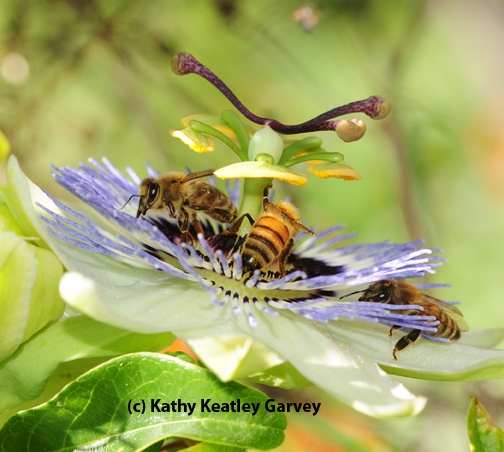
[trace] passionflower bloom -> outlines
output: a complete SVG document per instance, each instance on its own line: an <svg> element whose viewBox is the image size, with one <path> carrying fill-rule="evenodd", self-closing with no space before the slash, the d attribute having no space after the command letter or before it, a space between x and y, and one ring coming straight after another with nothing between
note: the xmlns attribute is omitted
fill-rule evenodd
<svg viewBox="0 0 504 452"><path fill-rule="evenodd" d="M341 234L341 227L333 227L313 237L304 237L297 242L289 260L286 276L268 275L256 270L253 275L243 274L240 254L234 251L227 238L218 239L222 226L206 219L201 222L204 232L192 245L179 243L180 233L175 222L161 216L136 219L137 207L131 203L122 209L130 194L138 191L139 177L129 169L128 178L104 158L102 164L94 161L77 169L53 168L56 180L98 212L105 221L96 222L53 199L60 212L45 208L43 220L54 237L53 247L70 270L63 278L59 289L64 300L78 310L100 321L138 332L148 333L170 331L190 344L203 361L224 379L245 377L288 360L308 379L363 411L377 415L414 413L422 407L422 400L416 399L363 355L324 324L343 318L387 322L432 331L431 317L399 315L379 303L341 302L338 297L358 287L380 279L414 277L433 271L436 260L428 249L415 242L398 245L387 243L363 245L341 245L351 234Z"/></svg>
<svg viewBox="0 0 504 452"><path fill-rule="evenodd" d="M223 233L228 227L202 215L200 219L202 234L191 225L189 232L193 240L183 241L178 223L162 209L141 215L132 195L138 195L143 176L128 168L123 172L104 159L77 168L52 168L55 180L89 206L78 211L33 189L38 200L36 205L53 249L69 271L61 280L60 293L69 306L99 321L142 333L170 331L188 343L203 362L223 380L247 377L271 385L293 387L313 383L362 412L375 416L399 416L415 414L425 405L425 399L411 394L405 387L382 370L378 363L397 373L428 376L446 371L461 372L465 364L445 362L454 344L437 344L433 341L422 341L414 347L415 353L404 353L396 364L392 358L392 346L384 324L420 330L432 339L438 323L435 317L424 315L402 315L391 305L351 301L343 296L366 287L377 280L413 278L432 272L441 260L419 241L406 243L347 244L352 234L342 233L340 225L318 232L316 236L300 233L287 260L283 277L275 264L250 272L244 272L240 249L251 226L244 222L243 228L233 234ZM296 184L304 183L304 175L289 168L300 163L329 166L318 171L322 177L341 177L338 168L345 169L343 179L349 174L341 154L324 152L318 139L284 140L279 134L328 130L338 131L339 123L330 119L342 113L365 112L380 118L389 105L380 98L353 103L297 126L286 126L273 120L256 117L246 110L219 79L187 53L174 59L177 73L199 72L225 93L246 117L265 127L254 133L231 112L225 112L221 117L190 119L178 135L191 137L186 144L200 153L210 142L208 138L220 140L231 148L241 161L215 171L217 177L244 179L243 185L228 183L228 196L238 207L238 215L250 214L255 220L263 210L263 190L276 179ZM477 355L465 350L475 375L489 358L503 358L483 353ZM161 174L147 165L145 175L155 180ZM23 177L15 160L11 160L12 171ZM428 360L423 359L434 350L441 357Z"/></svg>

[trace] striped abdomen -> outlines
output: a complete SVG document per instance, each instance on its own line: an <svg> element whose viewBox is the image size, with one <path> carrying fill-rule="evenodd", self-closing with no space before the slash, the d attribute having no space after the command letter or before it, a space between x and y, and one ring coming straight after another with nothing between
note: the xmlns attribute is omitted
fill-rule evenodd
<svg viewBox="0 0 504 452"><path fill-rule="evenodd" d="M271 216L262 216L254 225L243 246L242 253L243 273L262 268L271 263L280 256L287 244L290 238L290 232L286 225L277 219Z"/></svg>
<svg viewBox="0 0 504 452"><path fill-rule="evenodd" d="M457 324L455 320L446 312L438 306L433 306L429 308L427 314L434 315L440 322L437 328L437 333L427 333L439 337L447 339L456 339L460 338L460 332Z"/></svg>

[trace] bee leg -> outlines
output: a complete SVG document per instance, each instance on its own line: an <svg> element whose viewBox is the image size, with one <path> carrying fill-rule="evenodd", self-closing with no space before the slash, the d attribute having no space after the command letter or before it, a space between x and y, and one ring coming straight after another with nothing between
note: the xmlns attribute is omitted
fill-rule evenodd
<svg viewBox="0 0 504 452"><path fill-rule="evenodd" d="M193 236L190 232L191 231L185 231L184 233L183 231L180 237L180 242L182 243L186 243L190 245L192 245L195 241L194 237Z"/></svg>
<svg viewBox="0 0 504 452"><path fill-rule="evenodd" d="M399 329L401 327L399 326L395 325L391 327L389 333L389 338L391 338L393 334L393 332L395 329Z"/></svg>
<svg viewBox="0 0 504 452"><path fill-rule="evenodd" d="M168 208L170 212L169 216L172 218L176 218L176 211L174 206L172 202L171 201L167 201L166 205Z"/></svg>
<svg viewBox="0 0 504 452"><path fill-rule="evenodd" d="M236 235L238 232L245 218L247 218L252 226L254 222L253 218L247 213L245 213L239 218L226 230L221 233L223 235Z"/></svg>
<svg viewBox="0 0 504 452"><path fill-rule="evenodd" d="M284 265L294 245L294 241L291 237L279 257L279 268L281 277L284 277L286 273L285 274L285 269Z"/></svg>
<svg viewBox="0 0 504 452"><path fill-rule="evenodd" d="M271 204L268 198L269 198L269 189L272 188L272 184L270 184L266 186L263 191L263 209L266 209L267 204Z"/></svg>
<svg viewBox="0 0 504 452"><path fill-rule="evenodd" d="M199 221L196 214L193 214L192 217L192 221L193 223L197 234L204 234L203 230Z"/></svg>
<svg viewBox="0 0 504 452"><path fill-rule="evenodd" d="M194 239L189 231L189 216L185 210L181 209L178 221L178 226L180 230L181 234L180 239L181 242L185 242L191 244L194 242Z"/></svg>
<svg viewBox="0 0 504 452"><path fill-rule="evenodd" d="M396 353L401 350L405 348L410 344L415 342L419 337L421 332L421 330L415 329L410 332L406 335L401 338L396 344L394 348L393 353L394 360L398 360L397 359Z"/></svg>

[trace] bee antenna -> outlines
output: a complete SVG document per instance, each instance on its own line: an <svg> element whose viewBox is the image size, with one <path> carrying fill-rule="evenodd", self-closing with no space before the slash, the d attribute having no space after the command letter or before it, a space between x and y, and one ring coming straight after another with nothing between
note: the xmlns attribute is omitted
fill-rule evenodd
<svg viewBox="0 0 504 452"><path fill-rule="evenodd" d="M356 291L345 295L340 297L340 299L345 298L352 295L365 292L368 289L363 289L365 290Z"/></svg>
<svg viewBox="0 0 504 452"><path fill-rule="evenodd" d="M132 198L137 197L141 197L141 195L135 194L133 196L132 194L121 208L121 210L130 202Z"/></svg>

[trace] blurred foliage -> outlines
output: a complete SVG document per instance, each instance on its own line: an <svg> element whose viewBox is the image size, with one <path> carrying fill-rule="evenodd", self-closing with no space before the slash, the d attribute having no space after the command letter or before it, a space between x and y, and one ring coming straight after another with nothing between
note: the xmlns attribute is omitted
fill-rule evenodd
<svg viewBox="0 0 504 452"><path fill-rule="evenodd" d="M393 102L393 115L380 123L365 118L368 132L361 141L345 145L332 133L320 134L326 150L344 153L346 161L363 175L363 181L318 180L310 175L306 187L276 186L279 196L290 196L306 220L315 218L319 228L342 222L359 232L358 241L426 239L429 246L442 248L448 261L429 282L452 283L454 288L434 293L438 298L463 301L462 309L471 328L502 327L504 231L504 180L503 87L501 77L504 60L500 45L504 38L504 3L487 0L476 3L468 1L320 0L312 3L319 20L312 32L290 15L304 3L293 0L182 0L133 2L125 0L16 0L2 3L0 13L0 126L27 175L37 184L59 196L68 197L51 179L48 165L74 165L91 157L107 156L117 167L131 166L141 173L145 159L159 170L179 170L187 166L196 171L234 162L234 157L220 149L200 157L169 136L169 130L179 127L181 117L195 113L217 114L231 106L211 85L195 76L177 77L170 72L170 56L179 51L188 51L218 74L253 112L295 124L339 105L377 93ZM400 450L407 441L409 450L440 450L455 437L459 450L467 446L463 425L468 391L489 396L485 404L490 413L502 398L502 382L451 385L419 382L419 390L432 397L425 411L417 419L383 422L383 435ZM422 435L435 438L434 429L443 437L440 445ZM370 426L378 421L357 420Z"/></svg>
<svg viewBox="0 0 504 452"><path fill-rule="evenodd" d="M479 402L478 398L473 396L469 408L467 418L467 426L469 438L470 439L471 451L479 452L487 452L500 451L504 450L504 431L499 427L490 422L490 418L483 405Z"/></svg>

